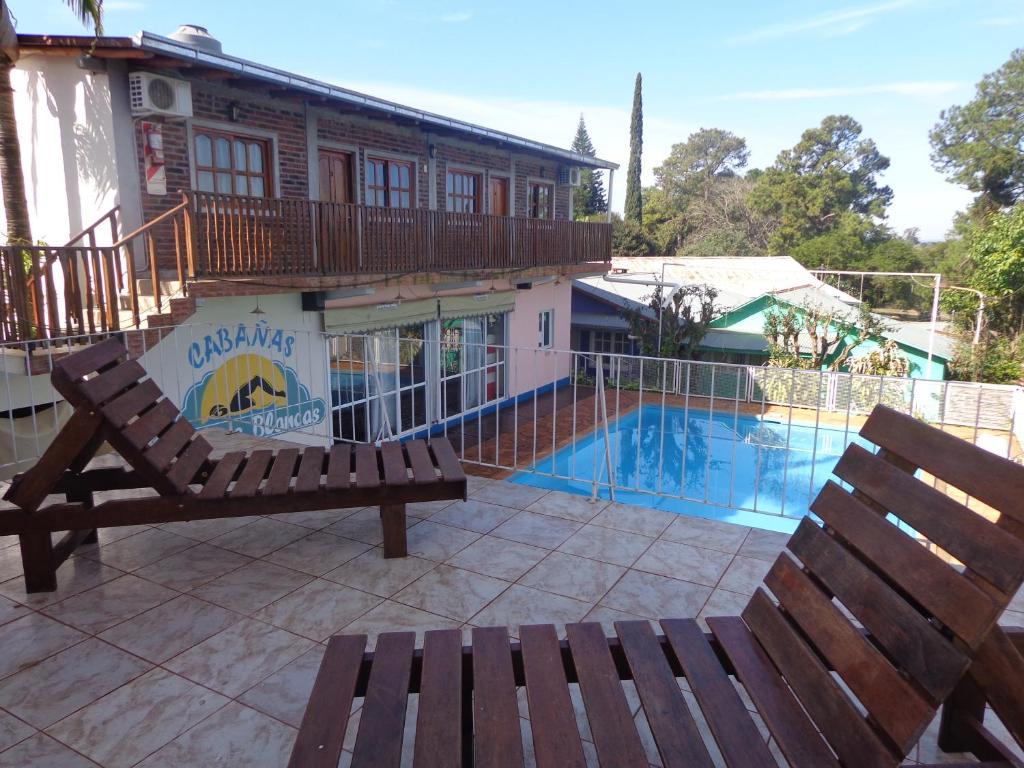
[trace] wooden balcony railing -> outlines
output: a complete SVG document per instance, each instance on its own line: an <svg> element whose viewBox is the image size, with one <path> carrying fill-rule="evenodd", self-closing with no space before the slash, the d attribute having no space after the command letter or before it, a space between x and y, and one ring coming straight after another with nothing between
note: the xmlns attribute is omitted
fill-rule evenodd
<svg viewBox="0 0 1024 768"><path fill-rule="evenodd" d="M259 198L188 192L193 238L188 274L192 277L218 276L330 275L528 268L611 261L611 227L607 224L456 213L425 209L396 209L300 200Z"/></svg>

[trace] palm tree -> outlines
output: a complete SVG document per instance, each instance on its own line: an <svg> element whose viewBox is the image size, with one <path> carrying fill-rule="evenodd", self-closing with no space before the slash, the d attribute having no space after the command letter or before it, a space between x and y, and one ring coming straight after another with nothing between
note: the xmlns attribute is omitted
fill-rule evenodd
<svg viewBox="0 0 1024 768"><path fill-rule="evenodd" d="M32 244L30 220L22 167L20 146L15 115L11 72L18 58L17 36L7 1L0 0L0 184L3 190L3 203L6 214L8 227L7 238L10 244ZM102 34L102 0L64 0L84 25L92 27L97 35Z"/></svg>

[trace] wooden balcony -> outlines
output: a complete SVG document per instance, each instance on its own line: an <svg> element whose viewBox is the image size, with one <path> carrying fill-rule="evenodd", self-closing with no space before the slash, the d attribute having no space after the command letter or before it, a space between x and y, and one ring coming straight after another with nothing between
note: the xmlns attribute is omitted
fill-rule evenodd
<svg viewBox="0 0 1024 768"><path fill-rule="evenodd" d="M191 278L296 275L402 274L411 272L501 270L578 265L591 262L608 263L611 258L611 227L607 224L456 213L425 209L398 209L287 199L256 198L193 192L188 193L191 241L186 276Z"/></svg>

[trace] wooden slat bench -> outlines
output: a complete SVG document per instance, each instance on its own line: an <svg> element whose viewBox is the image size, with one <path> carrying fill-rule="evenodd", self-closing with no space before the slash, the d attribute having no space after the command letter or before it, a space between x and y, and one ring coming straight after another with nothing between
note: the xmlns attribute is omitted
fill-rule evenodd
<svg viewBox="0 0 1024 768"><path fill-rule="evenodd" d="M5 498L19 508L0 512L0 535L19 535L27 592L56 590L56 569L79 544L96 541L96 529L104 527L315 510L380 506L385 558L406 556L406 503L466 498L466 477L449 442L445 439L419 440L376 446L339 444L329 449L314 447L228 453L218 460L210 458L212 447L181 415L137 361L129 360L123 344L112 338L59 360L53 365L52 385L75 409L59 435L30 470L14 478ZM123 457L129 467L84 469L104 441ZM153 488L159 496L94 502L97 491ZM69 531L57 545L51 544L51 532ZM64 495L65 500L43 505L52 494Z"/></svg>
<svg viewBox="0 0 1024 768"><path fill-rule="evenodd" d="M895 767L911 752L945 701L940 745L946 750L971 752L988 765L1014 766L1013 754L982 725L987 702L1019 745L1024 745L1024 633L1010 634L996 623L1024 579L1024 469L904 415L879 407L860 433L880 447L877 454L851 445L835 470L852 491L830 481L810 508L823 524L805 518L740 616L708 618L709 634L691 618L661 619L657 632L648 621L617 621L612 639L595 623L568 624L562 641L552 625L521 626L515 643L503 627L473 628L471 645L462 646L461 630L428 631L418 651L411 631L380 634L374 653L365 653L365 635L331 637L289 763L302 768L336 767L355 698L364 698L353 746L352 767L400 765L408 695L419 694L413 766L524 766L517 688L525 687L536 765L540 768L586 767L587 763L568 686L578 684L600 766L646 768L653 759L644 743L653 744L662 766L732 766L776 767L778 756L791 766ZM1000 511L1001 517L993 523L913 476L919 467ZM647 725L640 729L627 701L623 680L633 681ZM774 741L771 750L745 702L751 702ZM692 710L679 684L684 677L696 705ZM932 543L928 549L906 531L908 525Z"/></svg>

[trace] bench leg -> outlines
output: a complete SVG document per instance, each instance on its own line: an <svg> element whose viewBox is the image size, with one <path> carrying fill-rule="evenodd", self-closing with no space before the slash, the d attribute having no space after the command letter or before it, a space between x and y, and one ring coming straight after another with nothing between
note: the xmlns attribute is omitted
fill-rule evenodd
<svg viewBox="0 0 1024 768"><path fill-rule="evenodd" d="M407 553L406 518L406 504L394 504L392 505L381 505L380 509L383 532L384 558L406 557Z"/></svg>
<svg viewBox="0 0 1024 768"><path fill-rule="evenodd" d="M57 587L56 570L57 566L56 557L49 532L34 532L19 535L19 539L25 580L26 592L30 593L41 592L53 592Z"/></svg>
<svg viewBox="0 0 1024 768"><path fill-rule="evenodd" d="M976 743L970 730L963 726L963 716L974 719L979 723L983 721L985 710L985 698L983 693L969 676L964 676L942 706L939 732L937 741L939 748L945 752L971 752Z"/></svg>

